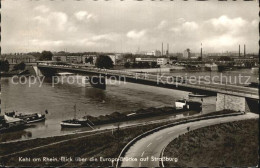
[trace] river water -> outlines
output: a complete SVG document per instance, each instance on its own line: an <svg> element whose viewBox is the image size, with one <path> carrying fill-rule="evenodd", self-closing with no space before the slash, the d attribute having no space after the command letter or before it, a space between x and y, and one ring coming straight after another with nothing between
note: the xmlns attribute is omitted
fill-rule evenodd
<svg viewBox="0 0 260 168"><path fill-rule="evenodd" d="M106 90L95 88L88 84L83 85L78 83L70 84L67 82L52 85L51 80L45 79L40 87L40 81L37 81L34 85L29 86L28 82L23 84L14 84L12 78L1 78L1 91L2 89L1 97L2 101L1 108L2 113L10 111L15 111L29 113L42 113L42 115L47 108L48 112L46 116L46 121L44 122L32 124L30 127L15 133L17 136L13 139L25 139L61 135L67 133L75 132L76 129L62 130L60 126L60 121L73 118L75 113L73 107L76 103L77 111L77 118L87 115L97 116L102 115L109 114L116 111L121 112L135 110L142 108L168 106L173 106L176 99L187 98L188 92L163 88L130 83L108 82ZM215 103L216 97L210 97L203 101L203 113L211 112L215 110Z"/></svg>

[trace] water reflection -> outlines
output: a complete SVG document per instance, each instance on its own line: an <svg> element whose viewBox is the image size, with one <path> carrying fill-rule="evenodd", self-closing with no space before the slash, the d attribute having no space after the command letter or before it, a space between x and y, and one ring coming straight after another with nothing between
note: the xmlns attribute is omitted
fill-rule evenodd
<svg viewBox="0 0 260 168"><path fill-rule="evenodd" d="M118 112L133 111L142 108L168 106L172 106L177 99L188 97L188 92L181 91L136 84L132 83L118 84L119 83L108 85L106 90L97 89L87 84L85 86L77 84L72 85L67 83L56 84L53 88L51 78L45 78L41 88L38 83L31 86L20 84L13 85L10 78L1 78L2 90L2 112L15 110L19 112L36 113L43 113L47 109L49 113L46 116L46 121L41 123L36 123L29 127L18 133L22 134L23 131L32 133L21 136L16 136L17 139L22 139L44 137L57 135L61 135L67 133L84 130L89 128L66 130L61 130L60 122L66 119L70 119L74 117L74 111L73 106L77 104L77 117L79 118L86 115L96 116L109 114L118 111ZM215 104L205 101L203 105L203 112L211 111L215 111Z"/></svg>

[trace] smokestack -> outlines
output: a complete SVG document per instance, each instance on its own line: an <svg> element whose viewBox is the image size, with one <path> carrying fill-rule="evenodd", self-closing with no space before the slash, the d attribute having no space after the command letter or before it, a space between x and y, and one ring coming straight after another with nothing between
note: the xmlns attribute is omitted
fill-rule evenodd
<svg viewBox="0 0 260 168"><path fill-rule="evenodd" d="M246 45L244 43L244 58L246 55Z"/></svg>
<svg viewBox="0 0 260 168"><path fill-rule="evenodd" d="M239 46L239 58L240 56L240 44Z"/></svg>
<svg viewBox="0 0 260 168"><path fill-rule="evenodd" d="M169 55L169 44L167 42L167 58Z"/></svg>
<svg viewBox="0 0 260 168"><path fill-rule="evenodd" d="M201 44L201 61L202 59L202 42Z"/></svg>
<svg viewBox="0 0 260 168"><path fill-rule="evenodd" d="M163 42L162 45L162 51L161 55L163 56Z"/></svg>

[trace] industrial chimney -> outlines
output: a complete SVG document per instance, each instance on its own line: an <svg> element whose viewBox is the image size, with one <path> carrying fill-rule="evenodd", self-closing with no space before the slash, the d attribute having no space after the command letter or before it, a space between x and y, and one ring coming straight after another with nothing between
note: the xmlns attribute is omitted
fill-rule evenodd
<svg viewBox="0 0 260 168"><path fill-rule="evenodd" d="M239 46L239 58L240 56L240 44Z"/></svg>
<svg viewBox="0 0 260 168"><path fill-rule="evenodd" d="M201 44L201 55L200 56L202 61L202 42Z"/></svg>
<svg viewBox="0 0 260 168"><path fill-rule="evenodd" d="M246 55L246 45L244 43L244 58Z"/></svg>
<svg viewBox="0 0 260 168"><path fill-rule="evenodd" d="M166 55L168 58L169 54L169 44L167 42L167 50Z"/></svg>
<svg viewBox="0 0 260 168"><path fill-rule="evenodd" d="M163 42L162 45L162 51L161 55L163 56Z"/></svg>

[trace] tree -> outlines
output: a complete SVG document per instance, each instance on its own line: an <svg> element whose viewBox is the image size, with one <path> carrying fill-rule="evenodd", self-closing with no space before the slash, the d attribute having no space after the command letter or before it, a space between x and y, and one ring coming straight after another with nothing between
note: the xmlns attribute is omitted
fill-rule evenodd
<svg viewBox="0 0 260 168"><path fill-rule="evenodd" d="M109 69L113 67L114 66L113 63L112 59L108 56L104 55L101 55L97 58L96 63L96 67L101 68Z"/></svg>
<svg viewBox="0 0 260 168"><path fill-rule="evenodd" d="M150 68L150 66L148 62L144 62L143 65L144 68Z"/></svg>
<svg viewBox="0 0 260 168"><path fill-rule="evenodd" d="M132 68L137 68L138 66L136 62L135 61L132 65Z"/></svg>
<svg viewBox="0 0 260 168"><path fill-rule="evenodd" d="M86 57L85 62L88 63L93 64L93 57L92 56L87 58Z"/></svg>
<svg viewBox="0 0 260 168"><path fill-rule="evenodd" d="M26 66L24 62L21 62L21 63L14 65L13 70L24 70Z"/></svg>
<svg viewBox="0 0 260 168"><path fill-rule="evenodd" d="M152 68L156 68L157 67L157 63L156 62L152 62L151 65Z"/></svg>
<svg viewBox="0 0 260 168"><path fill-rule="evenodd" d="M132 65L128 62L126 62L124 65L125 68L128 68Z"/></svg>
<svg viewBox="0 0 260 168"><path fill-rule="evenodd" d="M0 71L8 72L9 70L9 64L8 60L2 61L1 59L0 64Z"/></svg>
<svg viewBox="0 0 260 168"><path fill-rule="evenodd" d="M138 62L137 64L138 68L143 68L143 63L142 62Z"/></svg>
<svg viewBox="0 0 260 168"><path fill-rule="evenodd" d="M44 51L41 53L40 60L52 60L52 56L53 56L52 52L48 51Z"/></svg>

